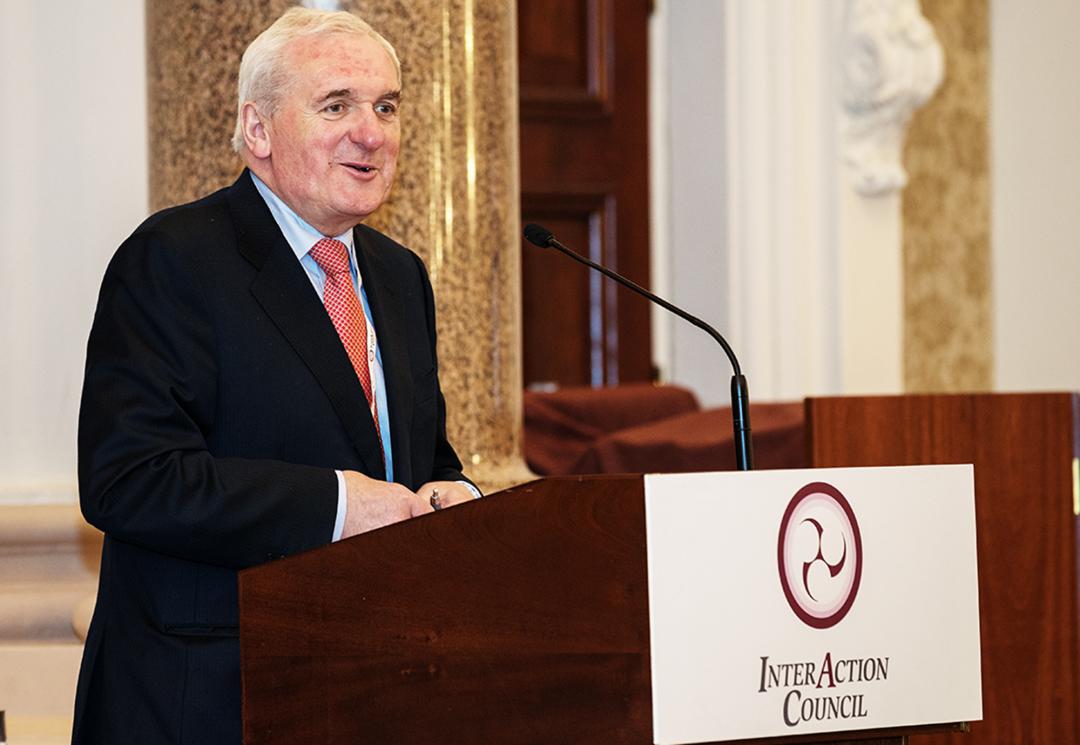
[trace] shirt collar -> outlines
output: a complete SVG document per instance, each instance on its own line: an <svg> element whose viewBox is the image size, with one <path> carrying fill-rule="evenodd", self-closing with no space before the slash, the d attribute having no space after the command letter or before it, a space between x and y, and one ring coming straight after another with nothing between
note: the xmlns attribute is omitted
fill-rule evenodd
<svg viewBox="0 0 1080 745"><path fill-rule="evenodd" d="M249 171L251 177L257 190L266 203L278 226L298 259L302 259L320 239L326 237L299 216L260 179L253 172ZM346 245L352 266L357 267L352 228L339 236L332 236Z"/></svg>

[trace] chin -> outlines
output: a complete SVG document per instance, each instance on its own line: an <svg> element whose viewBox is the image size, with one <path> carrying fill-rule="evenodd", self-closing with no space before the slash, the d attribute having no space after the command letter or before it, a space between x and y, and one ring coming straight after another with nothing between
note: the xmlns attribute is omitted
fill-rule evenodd
<svg viewBox="0 0 1080 745"><path fill-rule="evenodd" d="M381 206L381 202L372 204L353 204L348 206L342 213L346 214L359 221L365 220Z"/></svg>
<svg viewBox="0 0 1080 745"><path fill-rule="evenodd" d="M386 200L381 195L378 199L370 197L362 199L351 200L349 203L341 205L341 213L353 216L358 219L365 219L382 206Z"/></svg>

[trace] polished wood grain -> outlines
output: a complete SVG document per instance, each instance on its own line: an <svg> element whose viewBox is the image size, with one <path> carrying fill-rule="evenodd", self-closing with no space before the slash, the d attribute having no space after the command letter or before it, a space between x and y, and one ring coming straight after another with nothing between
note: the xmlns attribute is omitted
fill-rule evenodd
<svg viewBox="0 0 1080 745"><path fill-rule="evenodd" d="M610 0L518 0L518 35L520 96L523 112L531 118L556 115L560 117L600 116L609 111L612 100L610 58L614 46Z"/></svg>
<svg viewBox="0 0 1080 745"><path fill-rule="evenodd" d="M984 720L971 724L971 734L912 738L912 744L949 743L960 745L1013 745L1017 743L1080 743L1080 597L1077 572L1077 520L1074 510L1073 460L1080 454L1080 407L1076 393L995 394L809 399L806 405L810 463L814 466L863 466L956 463L974 463L981 630Z"/></svg>
<svg viewBox="0 0 1080 745"><path fill-rule="evenodd" d="M643 0L518 0L518 24L522 222L546 224L568 246L608 265L642 285L649 286L647 35L650 2ZM652 379L650 304L562 255L522 244L523 372L525 384L605 385Z"/></svg>
<svg viewBox="0 0 1080 745"><path fill-rule="evenodd" d="M529 245L522 255L522 274L525 284L534 288L522 295L522 314L531 321L522 361L525 379L529 383L553 381L563 385L599 385L610 379L618 379L618 362L606 340L618 339L618 313L604 313L605 298L611 298L612 286L599 273L590 271L553 249L543 250ZM608 196L602 188L589 193L533 195L529 220L546 226L564 242L595 261L603 263L615 259L604 252L611 245L610 236L614 232L613 213Z"/></svg>
<svg viewBox="0 0 1080 745"><path fill-rule="evenodd" d="M651 743L651 702L643 486L641 477L594 477L539 481L240 574L245 739L246 743L398 743Z"/></svg>

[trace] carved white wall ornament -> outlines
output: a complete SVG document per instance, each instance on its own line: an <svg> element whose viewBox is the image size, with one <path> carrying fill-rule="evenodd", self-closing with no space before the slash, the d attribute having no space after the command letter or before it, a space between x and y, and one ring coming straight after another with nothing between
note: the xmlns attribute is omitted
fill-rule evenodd
<svg viewBox="0 0 1080 745"><path fill-rule="evenodd" d="M922 14L918 0L847 0L842 30L841 73L841 101L843 108L843 150L845 162L854 169L854 189L863 196L878 196L901 190L907 184L907 176L901 164L901 151L904 135L912 114L932 96L942 81L944 69L944 54L931 25Z"/></svg>

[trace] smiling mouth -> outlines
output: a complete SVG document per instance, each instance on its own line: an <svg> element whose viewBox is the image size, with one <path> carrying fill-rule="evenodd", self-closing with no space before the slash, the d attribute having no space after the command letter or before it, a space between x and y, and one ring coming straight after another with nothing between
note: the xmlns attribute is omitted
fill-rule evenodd
<svg viewBox="0 0 1080 745"><path fill-rule="evenodd" d="M356 172L363 173L371 173L379 169L369 165L362 165L347 163L341 163L339 164Z"/></svg>

